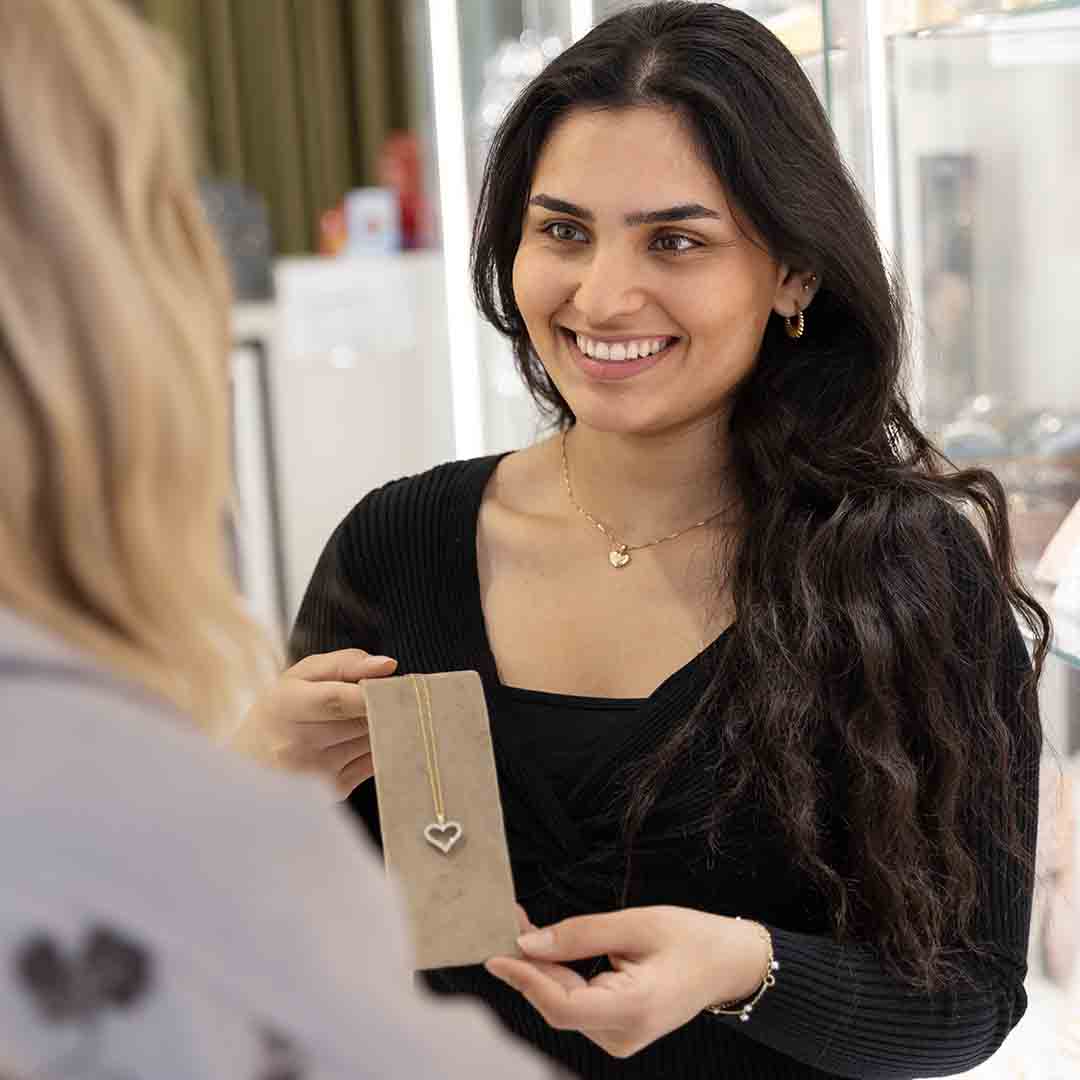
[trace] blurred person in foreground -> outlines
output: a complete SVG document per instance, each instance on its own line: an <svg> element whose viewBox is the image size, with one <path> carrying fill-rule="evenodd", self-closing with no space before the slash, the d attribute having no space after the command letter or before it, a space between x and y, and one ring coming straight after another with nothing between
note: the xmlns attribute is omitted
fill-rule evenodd
<svg viewBox="0 0 1080 1080"><path fill-rule="evenodd" d="M482 1011L422 1003L411 991L401 930L379 866L312 779L280 775L218 748L200 729L226 723L272 661L242 610L226 569L223 525L229 494L227 391L229 292L225 270L200 211L184 123L181 78L165 44L111 0L0 0L0 708L4 748L0 768L0 1073L4 1079L117 1076L138 1080L400 1077L534 1077L551 1074L502 1040Z"/></svg>

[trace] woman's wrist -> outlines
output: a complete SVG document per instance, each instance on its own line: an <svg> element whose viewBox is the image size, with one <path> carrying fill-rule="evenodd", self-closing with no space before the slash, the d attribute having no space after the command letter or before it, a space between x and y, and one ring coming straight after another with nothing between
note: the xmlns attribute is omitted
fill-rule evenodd
<svg viewBox="0 0 1080 1080"><path fill-rule="evenodd" d="M746 1020L763 993L775 982L774 972L778 969L769 932L761 923L736 917L724 919L727 924L726 945L717 958L714 986L724 988L711 997L706 1006L708 1012L737 1014ZM738 975L733 987L732 974Z"/></svg>

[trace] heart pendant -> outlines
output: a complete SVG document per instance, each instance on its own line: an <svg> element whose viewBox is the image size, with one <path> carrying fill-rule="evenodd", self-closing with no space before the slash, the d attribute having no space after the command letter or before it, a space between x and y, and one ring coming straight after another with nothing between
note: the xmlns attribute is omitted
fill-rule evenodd
<svg viewBox="0 0 1080 1080"><path fill-rule="evenodd" d="M631 556L624 546L618 548L612 549L609 554L609 561L613 568L621 568L627 565L631 560Z"/></svg>
<svg viewBox="0 0 1080 1080"><path fill-rule="evenodd" d="M463 837L463 829L459 822L453 821L448 821L443 824L431 823L424 830L424 836L428 843L440 850L444 855L448 855L453 847ZM435 833L441 833L442 837L436 836Z"/></svg>

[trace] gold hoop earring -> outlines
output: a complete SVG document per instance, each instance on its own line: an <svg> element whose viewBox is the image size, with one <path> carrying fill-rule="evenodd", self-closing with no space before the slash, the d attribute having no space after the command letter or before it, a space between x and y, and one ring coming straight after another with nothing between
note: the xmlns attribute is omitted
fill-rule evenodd
<svg viewBox="0 0 1080 1080"><path fill-rule="evenodd" d="M797 340L801 338L805 331L805 316L803 311L796 306L796 315L784 318L784 326L788 337L793 340Z"/></svg>

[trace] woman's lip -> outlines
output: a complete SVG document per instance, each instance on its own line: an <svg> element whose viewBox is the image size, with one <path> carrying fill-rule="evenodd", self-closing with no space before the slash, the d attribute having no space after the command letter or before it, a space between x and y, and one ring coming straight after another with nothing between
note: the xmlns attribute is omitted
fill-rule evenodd
<svg viewBox="0 0 1080 1080"><path fill-rule="evenodd" d="M592 380L608 382L625 380L633 377L655 366L668 356L669 352L681 340L668 335L660 335L669 339L669 344L658 353L637 359L618 362L599 361L589 357L578 348L574 331L564 328L564 337L573 359L580 370ZM624 340L642 340L637 337Z"/></svg>

